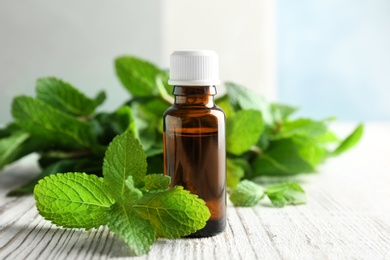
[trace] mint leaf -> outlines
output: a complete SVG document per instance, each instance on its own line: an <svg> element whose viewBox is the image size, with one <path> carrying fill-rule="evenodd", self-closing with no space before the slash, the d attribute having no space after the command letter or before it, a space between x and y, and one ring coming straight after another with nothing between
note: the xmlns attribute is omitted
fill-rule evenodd
<svg viewBox="0 0 390 260"><path fill-rule="evenodd" d="M142 191L140 189L136 188L134 184L133 177L131 176L127 176L129 177L125 180L125 184L128 190L126 197L124 201L129 202L136 200L142 197L143 195Z"/></svg>
<svg viewBox="0 0 390 260"><path fill-rule="evenodd" d="M154 230L152 226L148 220L142 218L133 210L131 206L119 204L115 203L110 209L109 214L110 218L108 224L108 228L123 239L136 256L137 255L145 254L149 252L151 246L156 239L156 235Z"/></svg>
<svg viewBox="0 0 390 260"><path fill-rule="evenodd" d="M215 100L216 105L222 109L224 112L227 119L235 113L233 108L230 102L229 97L228 95L224 95L224 96L219 98Z"/></svg>
<svg viewBox="0 0 390 260"><path fill-rule="evenodd" d="M30 135L29 134L24 132L18 131L7 137L1 138L0 141L0 170L7 164L12 162L20 156L16 155L18 154L19 147L28 139Z"/></svg>
<svg viewBox="0 0 390 260"><path fill-rule="evenodd" d="M103 178L99 178L95 175L88 175L84 173L68 173L66 174L58 174L47 177L40 181L34 188L34 196L39 213L46 219L52 221L55 225L71 228L84 228L88 229L107 224L108 220L108 211L113 202L112 198L110 198L104 188Z"/></svg>
<svg viewBox="0 0 390 260"><path fill-rule="evenodd" d="M156 78L161 72L161 70L151 63L141 59L135 57L129 56L123 56L115 59L115 66L116 72L120 80L127 90L131 93L133 97L141 97L154 96L158 93L156 85Z"/></svg>
<svg viewBox="0 0 390 260"><path fill-rule="evenodd" d="M243 178L245 174L245 170L249 168L249 164L246 160L242 159L237 159L227 158L227 163L226 167L227 175L227 185L229 188L234 189L240 181Z"/></svg>
<svg viewBox="0 0 390 260"><path fill-rule="evenodd" d="M13 134L13 132L16 132L21 130L21 128L15 123L11 123L2 128L0 128L0 138L8 137L9 136Z"/></svg>
<svg viewBox="0 0 390 260"><path fill-rule="evenodd" d="M346 139L342 141L339 145L331 154L331 155L335 156L339 155L344 152L356 145L361 138L363 134L364 128L363 124L361 124L356 127L356 128Z"/></svg>
<svg viewBox="0 0 390 260"><path fill-rule="evenodd" d="M272 204L278 207L282 207L289 204L304 204L306 201L306 196L304 191L298 183L294 182L289 182L287 183L279 184L267 187L266 193L270 200L271 200Z"/></svg>
<svg viewBox="0 0 390 260"><path fill-rule="evenodd" d="M46 141L39 138L33 137L29 134L18 129L14 131L8 136L0 138L0 170L5 166L33 152L42 150L51 145Z"/></svg>
<svg viewBox="0 0 390 260"><path fill-rule="evenodd" d="M129 132L126 132L114 138L112 142L108 147L105 156L103 166L103 174L107 186L116 201L120 201L126 198L129 192L125 183L129 176L131 176L135 187L143 187L146 170L147 167L146 158L141 145L137 139Z"/></svg>
<svg viewBox="0 0 390 260"><path fill-rule="evenodd" d="M96 96L94 99L95 105L96 107L101 105L105 101L107 97L105 92L104 91L100 91Z"/></svg>
<svg viewBox="0 0 390 260"><path fill-rule="evenodd" d="M112 120L112 126L116 132L117 133L119 134L128 131L134 135L135 136L137 136L136 128L134 118L132 111L130 107L126 105L127 106L123 106L116 111L115 112L113 116L114 116L114 120Z"/></svg>
<svg viewBox="0 0 390 260"><path fill-rule="evenodd" d="M329 130L322 135L316 137L315 140L316 142L321 144L322 143L328 143L339 142L339 138L331 131Z"/></svg>
<svg viewBox="0 0 390 260"><path fill-rule="evenodd" d="M227 118L226 125L226 139L227 151L235 155L239 155L249 150L258 141L263 130L264 125L261 113L255 110L243 110L239 111L229 118Z"/></svg>
<svg viewBox="0 0 390 260"><path fill-rule="evenodd" d="M174 102L174 98L172 93L173 87L174 86L169 85L168 82L169 78L169 74L168 73L164 71L160 71L160 72L156 77L156 84L160 97L164 100L170 104L173 104Z"/></svg>
<svg viewBox="0 0 390 260"><path fill-rule="evenodd" d="M169 187L171 180L170 176L166 176L163 174L149 174L145 176L145 187L144 187L147 191L151 191L154 192L167 190Z"/></svg>
<svg viewBox="0 0 390 260"><path fill-rule="evenodd" d="M287 139L283 139L271 142L267 150L256 158L253 163L253 176L268 175L289 175L301 173L305 173L314 172L315 170L314 166L308 161L304 157L312 147L310 143L304 143L300 142L293 138L289 138Z"/></svg>
<svg viewBox="0 0 390 260"><path fill-rule="evenodd" d="M107 145L110 143L115 136L126 131L130 132L137 137L138 133L136 129L135 122L132 110L129 106L126 105L121 107L112 113L108 113L102 112L97 114L90 122L90 123L99 143Z"/></svg>
<svg viewBox="0 0 390 260"><path fill-rule="evenodd" d="M144 195L144 197L134 203L133 206L134 210L141 216L150 221L158 237L177 238L188 235L204 227L210 216L210 213L203 200L197 198L197 196L189 193L189 191L185 190L180 186L176 186L169 190L162 192L151 193Z"/></svg>
<svg viewBox="0 0 390 260"><path fill-rule="evenodd" d="M328 154L328 152L322 144L310 138L302 136L298 136L293 138L294 143L297 145L299 155L314 168L314 167L323 162Z"/></svg>
<svg viewBox="0 0 390 260"><path fill-rule="evenodd" d="M267 125L273 125L273 117L271 111L271 105L262 97L256 93L243 86L233 83L229 82L224 84L225 85L229 99L232 105L236 110L240 110L240 109L244 110L251 109L257 110L261 112L263 120Z"/></svg>
<svg viewBox="0 0 390 260"><path fill-rule="evenodd" d="M19 96L14 99L12 106L12 113L16 121L22 129L30 133L30 134L51 142L55 144L59 144L68 147L78 147L93 148L97 144L90 125L60 111L46 104L39 100L24 96Z"/></svg>
<svg viewBox="0 0 390 260"><path fill-rule="evenodd" d="M98 96L97 100L91 99L85 96L85 95L68 83L56 78L51 77L49 78L42 78L37 80L36 90L38 99L62 111L71 115L80 116L84 116L89 115L94 112L95 108L103 102L105 98L105 94L101 92Z"/></svg>
<svg viewBox="0 0 390 260"><path fill-rule="evenodd" d="M163 128L162 130L163 123L162 116L164 112L169 106L169 104L163 100L159 98L153 98L142 102L134 101L131 102L131 107L134 112L134 117L136 129L138 134L136 135L139 139L145 151L145 152L149 154L149 150L157 145L161 145L163 143L162 136Z"/></svg>
<svg viewBox="0 0 390 260"><path fill-rule="evenodd" d="M275 103L272 103L271 106L271 111L273 118L274 122L282 122L286 120L291 114L295 113L298 109L297 107L293 107L288 105Z"/></svg>
<svg viewBox="0 0 390 260"><path fill-rule="evenodd" d="M273 138L273 139L277 140L279 139L292 137L297 135L310 137L311 138L315 138L319 136L324 135L327 131L327 127L324 122L316 121L309 119L305 119L301 118L293 121L288 121L283 123L279 131Z"/></svg>
<svg viewBox="0 0 390 260"><path fill-rule="evenodd" d="M265 193L264 189L260 186L251 181L247 180L242 180L236 187L232 192L230 196L230 199L234 206L238 206L249 207L254 206L264 197Z"/></svg>

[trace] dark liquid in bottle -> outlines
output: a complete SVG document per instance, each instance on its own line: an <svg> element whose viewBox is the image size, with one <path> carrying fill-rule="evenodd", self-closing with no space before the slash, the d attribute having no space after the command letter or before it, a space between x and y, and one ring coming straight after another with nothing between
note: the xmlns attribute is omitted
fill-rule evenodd
<svg viewBox="0 0 390 260"><path fill-rule="evenodd" d="M196 237L211 236L219 233L223 231L226 225L225 214L226 203L225 178L226 167L225 162L225 148L224 133L219 135L213 128L180 128L180 132L171 131L167 130L164 134L164 140L166 154L165 157L165 173L171 176L172 180L171 186L180 185L194 194L196 194L205 201L212 215L204 228L189 236Z"/></svg>

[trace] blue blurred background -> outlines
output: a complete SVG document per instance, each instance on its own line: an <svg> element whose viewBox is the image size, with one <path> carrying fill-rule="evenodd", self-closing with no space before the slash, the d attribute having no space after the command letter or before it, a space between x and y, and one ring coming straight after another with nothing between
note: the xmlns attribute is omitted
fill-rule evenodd
<svg viewBox="0 0 390 260"><path fill-rule="evenodd" d="M295 104L301 107L301 115L317 118L327 117L333 115L342 120L358 121L375 120L390 120L390 0L346 0L342 1L330 0L311 1L307 0L296 1L284 0L279 0L277 11L277 85L278 99L283 102Z"/></svg>

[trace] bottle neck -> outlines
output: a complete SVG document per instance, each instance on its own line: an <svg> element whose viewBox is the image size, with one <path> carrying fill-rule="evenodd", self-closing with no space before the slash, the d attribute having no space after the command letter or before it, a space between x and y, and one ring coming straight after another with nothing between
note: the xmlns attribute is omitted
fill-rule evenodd
<svg viewBox="0 0 390 260"><path fill-rule="evenodd" d="M214 100L214 96L216 93L216 87L212 85L213 86L174 86L173 91L174 96L175 94L175 105L182 105L201 106L212 107L215 105Z"/></svg>

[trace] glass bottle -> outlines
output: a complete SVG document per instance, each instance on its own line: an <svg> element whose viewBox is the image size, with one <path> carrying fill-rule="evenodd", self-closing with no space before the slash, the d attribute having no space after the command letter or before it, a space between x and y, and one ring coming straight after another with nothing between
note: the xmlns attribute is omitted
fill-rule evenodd
<svg viewBox="0 0 390 260"><path fill-rule="evenodd" d="M175 99L174 103L164 114L164 173L172 178L171 186L180 185L192 193L197 195L205 201L211 215L205 227L190 236L195 237L203 237L215 235L223 231L226 225L226 159L225 136L225 116L223 111L214 104L214 96L217 90L215 85L219 83L218 72L218 57L214 51L176 51L171 56L171 67L169 84L174 85L173 92Z"/></svg>

